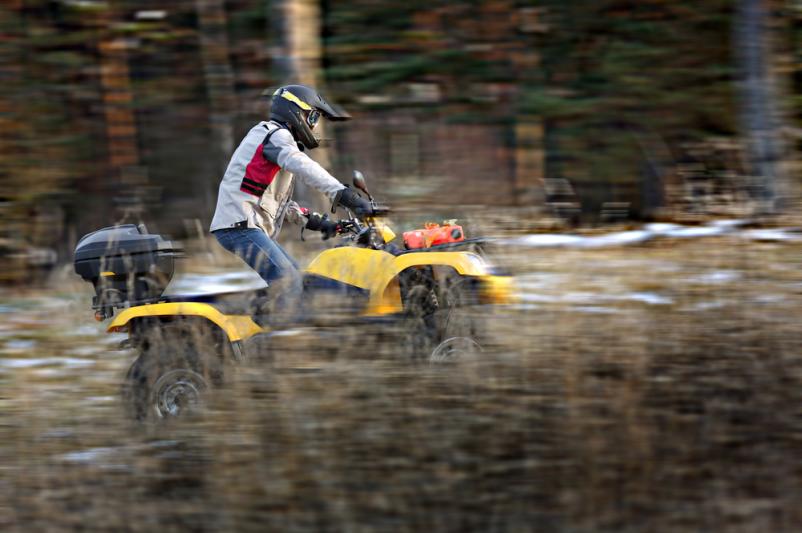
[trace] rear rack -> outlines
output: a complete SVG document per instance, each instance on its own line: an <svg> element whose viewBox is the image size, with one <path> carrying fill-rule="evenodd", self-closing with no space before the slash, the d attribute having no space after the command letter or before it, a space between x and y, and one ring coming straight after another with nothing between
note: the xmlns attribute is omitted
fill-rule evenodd
<svg viewBox="0 0 802 533"><path fill-rule="evenodd" d="M461 241L436 245L425 248L409 249L399 250L396 255L402 255L410 253L438 252L451 250L463 247L474 246L481 248L481 246L492 241L490 238L481 237L479 238L466 239Z"/></svg>

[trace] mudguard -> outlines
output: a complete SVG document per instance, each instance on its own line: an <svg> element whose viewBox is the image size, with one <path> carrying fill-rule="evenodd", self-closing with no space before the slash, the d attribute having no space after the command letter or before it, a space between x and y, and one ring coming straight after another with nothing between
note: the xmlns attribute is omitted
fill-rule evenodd
<svg viewBox="0 0 802 533"><path fill-rule="evenodd" d="M452 267L460 276L485 277L492 277L487 264L476 254L461 251L455 252L433 252L407 253L397 256L381 251L364 248L342 247L325 251L312 261L306 270L307 273L337 280L370 291L370 298L364 315L373 316L401 312L403 308L397 278L398 274L409 268L419 266L443 266Z"/></svg>
<svg viewBox="0 0 802 533"><path fill-rule="evenodd" d="M221 328L226 334L231 342L241 341L263 331L248 315L225 315L211 305L205 303L187 302L179 302L177 303L162 303L141 305L124 310L115 317L107 329L108 332L115 332L124 331L131 320L144 317L196 316L204 318Z"/></svg>
<svg viewBox="0 0 802 533"><path fill-rule="evenodd" d="M499 304L510 303L513 299L513 286L511 276L493 275L490 266L479 256L473 253L461 251L453 252L427 252L403 254L395 260L396 275L407 268L426 265L437 266L447 266L452 268L461 276L473 277L479 279L481 283L481 289L480 296L483 303Z"/></svg>

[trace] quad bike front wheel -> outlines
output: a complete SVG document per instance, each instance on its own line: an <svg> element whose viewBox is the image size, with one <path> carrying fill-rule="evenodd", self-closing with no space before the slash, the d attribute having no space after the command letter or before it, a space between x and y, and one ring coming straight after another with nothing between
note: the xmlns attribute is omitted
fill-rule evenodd
<svg viewBox="0 0 802 533"><path fill-rule="evenodd" d="M452 363L474 357L482 352L482 348L476 340L470 337L463 337L451 337L444 340L433 349L429 357L429 361L434 364L448 363Z"/></svg>
<svg viewBox="0 0 802 533"><path fill-rule="evenodd" d="M422 272L409 279L405 287L405 303L406 315L403 345L413 359L426 361L433 364L450 363L471 358L482 352L483 328L483 320L479 313L477 292L474 280L453 274L437 281L431 272Z"/></svg>
<svg viewBox="0 0 802 533"><path fill-rule="evenodd" d="M447 363L470 359L475 357L482 352L482 342L484 341L483 320L479 312L477 292L474 280L455 276L447 278L441 285L438 306L435 316L437 326L439 342L429 354L429 363Z"/></svg>

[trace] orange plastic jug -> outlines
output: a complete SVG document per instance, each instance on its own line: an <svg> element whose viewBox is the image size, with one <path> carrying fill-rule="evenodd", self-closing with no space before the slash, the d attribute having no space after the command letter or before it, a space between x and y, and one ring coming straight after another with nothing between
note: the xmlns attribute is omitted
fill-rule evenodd
<svg viewBox="0 0 802 533"><path fill-rule="evenodd" d="M404 244L407 249L414 249L427 248L438 245L462 241L465 239L463 228L452 221L447 221L442 225L431 223L426 223L423 229L419 229L408 231L403 233Z"/></svg>

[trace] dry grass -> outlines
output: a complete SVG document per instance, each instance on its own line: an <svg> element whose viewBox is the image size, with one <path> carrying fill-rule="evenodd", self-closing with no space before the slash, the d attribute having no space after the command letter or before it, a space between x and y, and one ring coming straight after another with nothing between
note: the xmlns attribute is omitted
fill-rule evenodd
<svg viewBox="0 0 802 533"><path fill-rule="evenodd" d="M678 242L660 241L643 247L608 250L496 250L500 260L517 273L525 299L521 306L491 317L496 342L480 361L435 368L379 357L365 339L347 339L350 349L331 354L315 330L285 340L278 370L254 362L231 373L228 387L213 396L203 415L155 430L122 422L115 392L131 354L107 349L92 330L68 336L69 330L90 320L85 301L66 295L55 301L18 300L9 303L16 326L4 328L2 361L40 356L84 358L86 366L2 367L0 528L19 531L73 529L105 530L414 531L614 531L696 530L789 531L802 529L802 369L799 329L801 283L799 246L744 242L733 238Z"/></svg>

